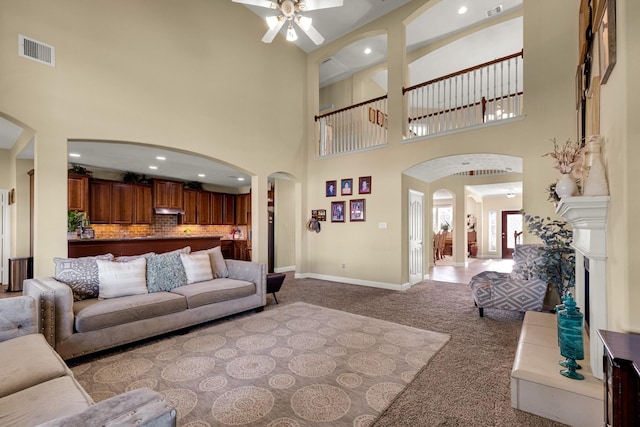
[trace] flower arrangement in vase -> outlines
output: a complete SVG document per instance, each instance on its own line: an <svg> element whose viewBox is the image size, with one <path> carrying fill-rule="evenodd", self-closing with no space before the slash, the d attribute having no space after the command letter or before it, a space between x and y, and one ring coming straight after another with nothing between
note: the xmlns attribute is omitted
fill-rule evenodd
<svg viewBox="0 0 640 427"><path fill-rule="evenodd" d="M555 191L560 198L575 195L578 191L578 187L575 180L582 177L585 160L586 147L579 141L571 141L569 138L563 145L559 145L555 139L550 140L554 143L554 150L543 155L543 157L548 156L553 158L555 163L554 167L562 174L555 187Z"/></svg>

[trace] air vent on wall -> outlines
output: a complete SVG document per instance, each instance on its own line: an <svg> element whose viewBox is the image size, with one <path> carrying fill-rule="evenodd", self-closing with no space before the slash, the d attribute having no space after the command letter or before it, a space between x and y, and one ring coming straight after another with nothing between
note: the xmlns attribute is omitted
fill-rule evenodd
<svg viewBox="0 0 640 427"><path fill-rule="evenodd" d="M55 47L46 44L24 36L19 34L19 49L18 53L20 57L24 57L50 66L55 67Z"/></svg>
<svg viewBox="0 0 640 427"><path fill-rule="evenodd" d="M492 17L502 12L502 5L500 5L496 7L488 10L486 12L487 17Z"/></svg>

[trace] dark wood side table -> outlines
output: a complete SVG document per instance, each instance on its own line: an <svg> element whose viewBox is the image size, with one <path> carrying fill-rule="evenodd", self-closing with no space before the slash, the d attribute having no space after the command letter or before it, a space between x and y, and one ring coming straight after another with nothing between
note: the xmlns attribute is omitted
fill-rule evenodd
<svg viewBox="0 0 640 427"><path fill-rule="evenodd" d="M640 426L640 335L622 333L603 330L597 330L598 334L604 345L603 361L604 365L604 404L605 426L619 427L626 426Z"/></svg>

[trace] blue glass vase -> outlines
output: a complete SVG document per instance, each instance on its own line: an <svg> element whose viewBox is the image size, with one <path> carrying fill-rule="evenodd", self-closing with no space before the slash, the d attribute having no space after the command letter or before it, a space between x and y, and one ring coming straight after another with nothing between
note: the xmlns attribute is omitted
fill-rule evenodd
<svg viewBox="0 0 640 427"><path fill-rule="evenodd" d="M559 340L561 355L567 359L563 362L566 369L559 371L562 375L572 379L583 380L584 376L576 372L578 365L575 360L584 360L583 325L583 315L580 311L576 309L576 304L572 296L569 292L564 300L564 308L558 312L558 326Z"/></svg>

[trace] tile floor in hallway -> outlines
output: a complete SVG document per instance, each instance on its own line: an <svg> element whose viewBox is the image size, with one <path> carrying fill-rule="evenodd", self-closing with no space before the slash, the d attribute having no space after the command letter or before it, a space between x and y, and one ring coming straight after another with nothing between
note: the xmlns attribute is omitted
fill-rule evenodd
<svg viewBox="0 0 640 427"><path fill-rule="evenodd" d="M429 279L438 281L460 283L469 283L470 279L476 274L483 271L488 271L511 272L513 267L513 259L491 259L469 258L467 267L461 267L453 266L452 256L445 256L445 258L437 261L435 266L429 269Z"/></svg>

